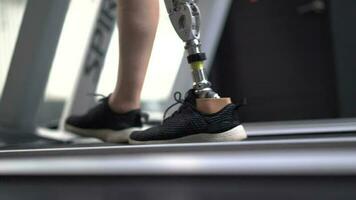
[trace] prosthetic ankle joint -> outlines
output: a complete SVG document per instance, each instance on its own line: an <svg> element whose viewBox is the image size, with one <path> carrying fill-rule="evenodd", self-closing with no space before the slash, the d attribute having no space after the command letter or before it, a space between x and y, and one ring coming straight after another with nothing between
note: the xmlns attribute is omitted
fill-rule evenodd
<svg viewBox="0 0 356 200"><path fill-rule="evenodd" d="M193 79L193 87L197 95L201 98L219 98L219 95L210 88L211 84L206 78L204 70L204 62L206 59L205 53L201 51L200 32L200 11L197 5L197 0L165 0L166 7L171 21L175 30L179 36L185 43L185 48L188 54L187 58L188 62L191 66Z"/></svg>

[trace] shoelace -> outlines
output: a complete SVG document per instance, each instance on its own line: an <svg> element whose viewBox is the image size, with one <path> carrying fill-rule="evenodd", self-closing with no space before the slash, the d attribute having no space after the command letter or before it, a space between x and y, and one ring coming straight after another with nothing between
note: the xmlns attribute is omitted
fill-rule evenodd
<svg viewBox="0 0 356 200"><path fill-rule="evenodd" d="M96 93L87 93L87 96L98 97L102 97L97 101L100 102L109 97L111 95L106 96L102 94Z"/></svg>
<svg viewBox="0 0 356 200"><path fill-rule="evenodd" d="M163 121L162 123L169 118L174 116L176 113L180 113L183 107L183 106L181 107L169 117L167 119L167 114L169 110L179 104L184 104L182 105L186 104L188 105L187 101L186 103L185 101L182 97L182 93L178 91L176 92L175 92L173 96L175 101L176 101L176 102L167 108L164 113L163 117Z"/></svg>
<svg viewBox="0 0 356 200"><path fill-rule="evenodd" d="M183 108L183 106L181 107L169 117L168 118L166 117L169 110L179 104L183 104L190 105L189 103L185 102L185 101L182 97L182 93L178 91L174 93L174 99L176 102L167 108L164 113L163 117L163 121L162 123L167 119L174 116L176 113L180 113ZM247 105L247 98L242 98L239 102L241 103L236 104L236 110L239 109L239 108Z"/></svg>

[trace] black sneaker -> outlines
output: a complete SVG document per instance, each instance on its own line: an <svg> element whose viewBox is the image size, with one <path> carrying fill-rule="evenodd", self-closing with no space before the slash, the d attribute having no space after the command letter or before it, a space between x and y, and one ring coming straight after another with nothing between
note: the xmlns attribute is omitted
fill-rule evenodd
<svg viewBox="0 0 356 200"><path fill-rule="evenodd" d="M109 96L100 100L100 103L88 111L85 115L79 116L71 116L66 120L65 125L65 130L76 134L85 137L93 137L98 138L106 142L124 143L128 141L129 136L133 131L142 129L142 123L141 119L143 115L140 110L133 110L129 112L121 114L116 113L111 110L108 104Z"/></svg>
<svg viewBox="0 0 356 200"><path fill-rule="evenodd" d="M173 106L179 103L182 104L180 108L169 117L163 121L163 123L159 126L153 127L143 131L136 131L131 134L129 140L129 144L146 144L169 143L203 142L213 142L234 141L238 141L247 138L246 133L238 118L237 110L240 106L233 104L229 104L220 111L213 114L204 114L196 110L195 101L197 97L195 95L193 90L189 90L184 100L181 99L181 93L175 93L174 97L177 102L167 109L169 109Z"/></svg>

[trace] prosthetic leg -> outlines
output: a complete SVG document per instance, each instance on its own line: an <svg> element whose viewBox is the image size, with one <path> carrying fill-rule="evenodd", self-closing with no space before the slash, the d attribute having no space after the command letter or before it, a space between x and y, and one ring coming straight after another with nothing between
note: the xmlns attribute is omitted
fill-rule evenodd
<svg viewBox="0 0 356 200"><path fill-rule="evenodd" d="M205 53L201 51L200 30L200 11L197 5L197 0L165 0L166 7L171 21L174 28L178 35L185 43L185 48L188 55L187 56L188 63L191 65L193 81L193 87L197 96L200 97L197 100L197 109L204 112L209 113L217 112L222 108L231 102L230 98L221 98L216 92L211 89L211 83L207 79L204 70L204 62L206 59Z"/></svg>

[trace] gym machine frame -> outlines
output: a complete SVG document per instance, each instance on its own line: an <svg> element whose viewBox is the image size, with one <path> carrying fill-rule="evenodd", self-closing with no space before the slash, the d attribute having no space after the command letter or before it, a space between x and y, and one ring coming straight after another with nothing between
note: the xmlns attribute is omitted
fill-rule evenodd
<svg viewBox="0 0 356 200"><path fill-rule="evenodd" d="M22 24L2 97L0 103L0 139L7 140L17 143L21 143L23 138L33 138L34 141L39 139L35 121L37 112L44 95L44 91L64 20L70 0L48 0L46 1L28 1ZM93 46L89 46L86 58L75 92L62 118L72 114L80 114L92 106L94 101L85 94L95 92L97 83L115 22L112 17L114 0L103 0L98 13L96 24L93 31L91 44L97 44L92 41L98 41L102 48L100 60L93 59ZM245 128L250 136L258 136L321 133L339 133L356 131L356 119L351 117L346 119L309 120L278 122L246 123ZM231 0L213 1L203 0L199 5L203 17L201 40L205 41L204 48L208 57L213 58L230 5ZM187 81L187 74L191 73L187 62L183 59L172 91L185 91L191 87L190 81ZM211 58L204 62L208 73L211 63ZM98 40L98 31L107 30L106 34ZM96 64L94 70L88 70L92 61ZM103 29L98 29L99 25Z"/></svg>

